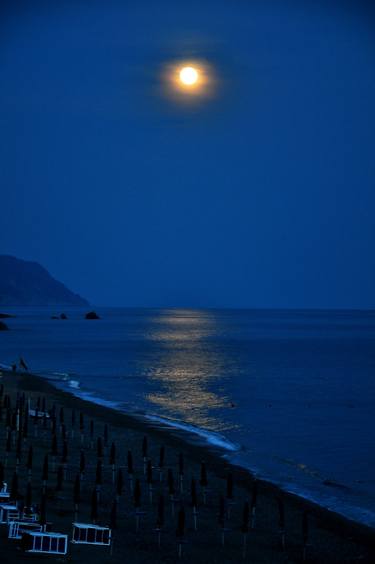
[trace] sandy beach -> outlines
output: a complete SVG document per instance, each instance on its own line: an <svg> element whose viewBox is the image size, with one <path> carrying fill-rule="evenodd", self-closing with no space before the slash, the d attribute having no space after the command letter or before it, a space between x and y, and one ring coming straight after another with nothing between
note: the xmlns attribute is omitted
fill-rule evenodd
<svg viewBox="0 0 375 564"><path fill-rule="evenodd" d="M283 493L273 485L259 481L254 485L254 479L244 470L231 466L220 456L220 452L189 444L179 436L148 425L123 413L82 400L55 388L37 375L3 372L0 381L3 387L0 432L1 458L4 465L5 479L10 489L14 473L17 468L19 504L26 493L27 479L27 455L31 444L33 448L33 463L31 479L33 503L39 504L41 499L43 462L47 453L49 465L47 488L47 521L52 523L52 530L68 534L71 541L72 523L76 517L79 522L90 523L92 515L92 491L99 490L97 523L108 526L111 521L111 511L117 494L117 515L112 547L77 545L69 543L68 558L78 562L88 562L93 558L115 563L126 560L131 563L193 561L200 563L231 562L273 563L284 562L354 563L375 561L375 536L373 531L351 522L295 496ZM26 434L19 443L20 459L17 467L17 432L13 430L8 441L9 414L4 406L6 395L10 398L12 412L23 393L32 410L38 406L56 414L56 437L57 455L53 456L53 432L51 422L29 417ZM1 525L1 562L9 562L45 559L60 560L60 556L39 556L22 553L18 541L7 539L7 526ZM74 514L73 490L76 476L80 474L81 450L85 459L78 514ZM190 483L195 479L197 504L196 530ZM158 508L161 495L164 500L164 524L158 527ZM243 519L244 503L249 502L250 514L247 533ZM135 508L134 493L137 481L141 492L138 515ZM182 537L177 534L180 512L183 507L185 518ZM120 467L123 479L122 493L115 490ZM128 474L128 450L132 453L134 473ZM207 471L207 487L202 487L202 460ZM164 446L165 456L162 473L159 468L160 450ZM98 453L102 464L102 480L97 479ZM66 465L62 465L64 434L66 438ZM64 475L60 491L56 489L59 472ZM112 442L116 449L115 460L110 461ZM252 505L256 507L253 520L250 513ZM173 475L174 486L168 478L168 472ZM84 427L80 433L80 421Z"/></svg>

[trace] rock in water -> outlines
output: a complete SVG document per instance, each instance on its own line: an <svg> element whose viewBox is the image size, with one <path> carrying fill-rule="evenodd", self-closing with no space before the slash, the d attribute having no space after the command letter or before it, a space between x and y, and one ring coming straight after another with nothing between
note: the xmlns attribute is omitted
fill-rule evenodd
<svg viewBox="0 0 375 564"><path fill-rule="evenodd" d="M4 331L9 330L8 326L3 322L0 322L0 331Z"/></svg>
<svg viewBox="0 0 375 564"><path fill-rule="evenodd" d="M85 315L85 319L90 319L88 320L96 319L100 319L100 318L95 311L90 311Z"/></svg>

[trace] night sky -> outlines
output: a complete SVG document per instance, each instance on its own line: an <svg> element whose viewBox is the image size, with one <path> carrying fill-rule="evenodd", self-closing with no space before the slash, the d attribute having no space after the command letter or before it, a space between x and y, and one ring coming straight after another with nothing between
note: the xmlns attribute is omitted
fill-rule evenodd
<svg viewBox="0 0 375 564"><path fill-rule="evenodd" d="M0 3L0 252L40 262L56 277L95 304L132 306L231 307L375 308L375 14L369 3L337 1L154 0L14 1ZM167 95L163 69L174 62L194 59L209 65L215 77L212 95L195 103L183 102Z"/></svg>

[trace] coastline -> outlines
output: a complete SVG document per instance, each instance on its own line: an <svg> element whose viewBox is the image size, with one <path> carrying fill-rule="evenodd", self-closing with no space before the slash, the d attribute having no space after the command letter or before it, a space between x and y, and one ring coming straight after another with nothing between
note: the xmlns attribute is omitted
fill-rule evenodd
<svg viewBox="0 0 375 564"><path fill-rule="evenodd" d="M301 517L304 512L308 512L311 534L311 554L308 561L315 562L342 562L345 554L345 561L354 562L365 553L368 562L375 561L375 530L345 518L293 493L283 491L277 485L257 478L259 515L259 528L262 538L270 536L272 549L272 562L284 561L287 553L289 562L298 562L301 551ZM107 424L116 432L121 434L123 430L135 434L129 442L134 450L135 435L139 443L143 435L147 435L153 447L152 457L155 461L160 443L164 445L176 460L180 451L189 465L189 473L199 479L198 470L200 463L204 459L209 475L213 478L212 511L216 512L217 499L221 493L225 493L225 482L228 472L233 473L236 492L240 493L236 509L237 513L242 511L242 504L245 499L251 499L254 477L247 469L234 465L223 456L223 448L188 442L186 432L170 429L165 429L152 422L79 397L68 391L60 389L42 377L35 374L19 373L10 373L3 370L1 381L6 388L10 385L27 394L43 395L56 404L85 413L86 417L92 417ZM278 512L276 500L281 498L285 506L285 527L287 539L287 552L279 551L278 524ZM215 545L215 549L218 553L213 561L228 561L228 554ZM207 552L201 548L202 560L200 554L194 555L196 562L206 562ZM253 555L252 561L270 561L259 558L265 551L264 543L259 549L258 558ZM239 516L235 528L240 529ZM234 561L238 554L233 550ZM348 561L348 554L352 555Z"/></svg>

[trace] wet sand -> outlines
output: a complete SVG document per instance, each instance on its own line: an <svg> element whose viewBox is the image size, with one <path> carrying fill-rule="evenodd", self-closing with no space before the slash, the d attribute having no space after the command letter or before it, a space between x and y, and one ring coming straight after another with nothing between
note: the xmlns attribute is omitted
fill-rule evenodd
<svg viewBox="0 0 375 564"><path fill-rule="evenodd" d="M308 522L308 536L305 562L336 563L375 562L375 532L295 496L283 493L275 486L261 481L257 481L257 498L254 527L244 536L242 529L244 501L251 503L254 487L254 478L243 469L231 466L215 449L188 444L181 435L156 428L130 416L83 400L55 388L47 381L33 375L3 372L0 381L15 407L17 392L31 398L31 408L44 398L48 410L56 405L58 454L55 469L51 453L51 425L44 429L42 421L35 425L30 417L27 437L22 440L22 455L18 471L20 496L25 495L27 479L26 461L29 444L33 445L34 456L32 473L33 503L40 503L44 454L49 454L49 473L47 487L47 520L53 524L52 530L71 535L74 518L73 487L79 467L82 437L86 464L77 521L91 523L91 494L94 488L97 460L97 437L101 437L104 446L105 426L108 426L108 445L103 448L103 483L100 488L98 523L108 526L115 492L109 460L111 442L116 444L116 470L121 467L125 485L118 504L117 523L112 548L69 544L69 560L86 563L93 559L111 563L182 562L209 563L231 562L268 563L303 562L303 545L302 516L306 511ZM7 539L7 527L0 525L1 562L61 560L60 556L40 556L24 554L16 541ZM63 429L60 424L61 407L63 411L68 447L67 475L61 492L56 491L57 469L61 462ZM134 467L133 486L138 478L142 493L140 524L137 532L134 502L127 466L128 449L132 452ZM146 435L148 446L147 458L153 463L152 503L150 499L141 446ZM10 487L16 464L16 432L13 431L12 448L7 457L5 478ZM186 520L180 561L178 555L179 544L176 534L178 510L184 506ZM160 494L165 498L165 521L161 534L161 546L158 548L157 509ZM6 458L6 413L3 407L0 425L0 456L4 463ZM195 532L190 490L192 476L196 479L198 504L197 528ZM176 492L173 504L168 493L167 469L173 470ZM205 502L200 480L202 459L206 463L208 482ZM285 549L283 545L278 499L282 502L285 513ZM160 446L165 446L165 461L161 482L158 467ZM232 474L234 482L233 499L227 499L227 474ZM179 486L179 457L182 453L184 462L183 491ZM220 495L224 498L224 530L220 514ZM84 434L81 438L79 427L80 412L84 418ZM77 416L72 434L72 409ZM94 438L90 438L90 421L94 424ZM243 552L244 537L248 543L245 558Z"/></svg>

